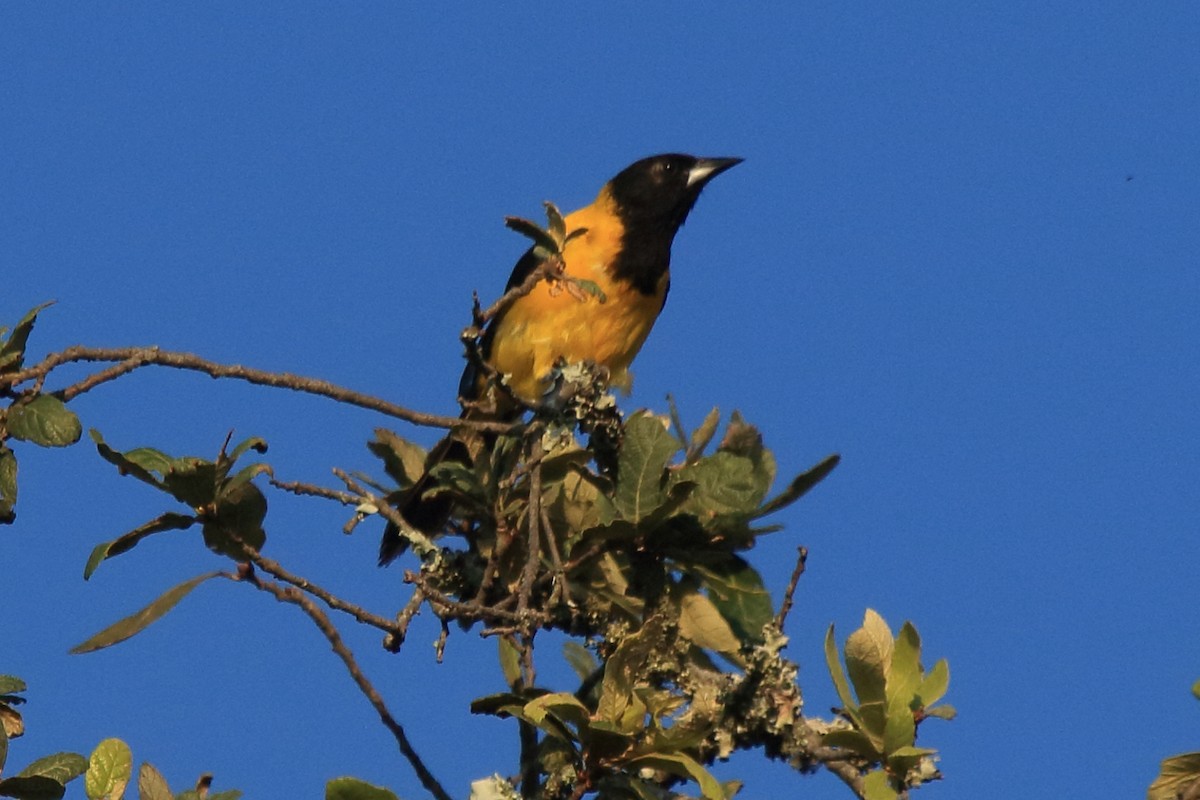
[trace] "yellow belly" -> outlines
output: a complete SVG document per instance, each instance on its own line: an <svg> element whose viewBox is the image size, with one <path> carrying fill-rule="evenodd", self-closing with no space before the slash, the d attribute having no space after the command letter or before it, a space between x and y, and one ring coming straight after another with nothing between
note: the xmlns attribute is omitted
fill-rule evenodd
<svg viewBox="0 0 1200 800"><path fill-rule="evenodd" d="M568 291L563 286L541 281L528 296L520 299L498 320L489 359L493 367L508 377L510 388L528 402L539 400L547 386L546 379L558 358L570 363L590 361L609 369L613 384L628 390L630 379L628 368L648 335L663 303L668 281L665 273L656 293L648 296L623 283L614 283L609 276L607 259L618 250L620 232L601 211L592 206L567 216L567 230L585 227L589 232L570 241L563 252L567 275L596 282L604 294L604 301L592 294Z"/></svg>

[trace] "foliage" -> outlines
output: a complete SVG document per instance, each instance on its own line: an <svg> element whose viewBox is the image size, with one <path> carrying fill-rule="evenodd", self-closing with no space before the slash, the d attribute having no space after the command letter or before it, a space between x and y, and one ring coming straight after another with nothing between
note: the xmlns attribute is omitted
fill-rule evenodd
<svg viewBox="0 0 1200 800"><path fill-rule="evenodd" d="M515 422L434 419L309 379L266 374L149 348L123 351L72 349L26 368L26 347L41 307L24 316L0 344L0 452L0 521L12 521L17 498L17 455L10 442L57 448L79 440L83 426L67 405L76 395L142 366L159 364L316 393L447 428L468 457L442 458L381 427L368 445L387 477L380 480L338 472L345 488L273 484L280 489L325 497L356 508L348 529L371 516L384 516L408 539L406 580L413 592L402 610L377 613L353 606L263 556L268 499L256 479L274 474L265 462L238 463L248 453L266 454L263 439L221 443L214 458L171 455L154 448L116 449L93 428L90 437L101 459L171 499L164 512L95 547L84 568L85 580L107 560L129 553L149 538L199 529L202 545L229 559L232 569L185 579L137 612L109 626L73 649L79 654L116 644L158 620L201 584L219 579L248 583L304 610L356 676L361 674L322 606L387 631L387 648L401 650L409 619L424 606L441 620L445 637L454 625L495 638L506 688L480 692L471 711L514 720L522 749L519 779L488 777L472 784L473 798L672 798L687 790L709 800L730 799L741 784L717 781L708 768L738 750L755 749L804 773L828 768L860 798L898 797L938 775L935 749L915 746L919 724L928 717L952 718L954 710L938 703L950 677L944 659L925 671L917 629L905 622L897 638L873 610L845 643L843 671L831 627L826 641L827 661L843 706L831 721L805 715L795 664L785 657L784 625L806 551L778 605L745 553L780 528L765 518L799 500L838 465L837 455L825 459L773 493L777 462L757 429L734 412L723 425L715 408L694 431L686 431L673 407L666 417L643 410L623 417L608 391L605 371L588 364L558 364L545 398ZM132 758L123 742L107 740L86 763L78 756L32 765L0 786L44 792L84 773L89 797L120 798L132 777ZM483 369L478 340L492 315L538 280L560 281L578 299L594 295L594 288L556 273L553 265L569 234L557 210L548 205L548 230L519 219L508 224L533 239L545 262L538 272L485 312L477 306L464 336L469 361ZM579 675L577 685L553 688L535 681L533 641L545 629L569 635L564 655ZM450 796L421 763L405 732L372 690L364 689L427 790L441 800ZM444 522L427 531L410 527L392 505L413 493L448 507ZM111 360L115 365L55 392L42 389L54 367L72 361ZM349 778L330 781L326 797L345 800L395 797L390 791ZM154 768L143 764L138 776L139 798L173 797ZM21 718L13 709L23 685L12 684L0 697L0 713L9 737ZM214 797L205 784L175 797ZM490 375L495 397L504 395L504 376Z"/></svg>
<svg viewBox="0 0 1200 800"><path fill-rule="evenodd" d="M0 753L0 796L29 800L54 800L65 795L67 785L82 775L85 794L88 800L122 800L126 795L133 776L133 756L129 746L120 739L110 738L99 743L88 758L76 753L64 752L37 759L12 777L3 777L10 741L24 734L24 720L14 707L24 703L25 682L14 676L0 674ZM214 793L210 792L212 777L209 773L201 776L193 789L176 794L171 793L166 780L150 763L143 763L138 770L136 800L239 800L241 791L231 790Z"/></svg>

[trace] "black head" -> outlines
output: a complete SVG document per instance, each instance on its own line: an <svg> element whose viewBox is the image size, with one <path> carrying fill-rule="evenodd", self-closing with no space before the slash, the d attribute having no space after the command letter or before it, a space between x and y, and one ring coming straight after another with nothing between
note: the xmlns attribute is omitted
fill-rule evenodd
<svg viewBox="0 0 1200 800"><path fill-rule="evenodd" d="M609 189L627 226L661 229L672 235L683 223L705 185L713 178L741 162L741 158L700 158L683 154L663 154L642 159L626 168L610 181Z"/></svg>

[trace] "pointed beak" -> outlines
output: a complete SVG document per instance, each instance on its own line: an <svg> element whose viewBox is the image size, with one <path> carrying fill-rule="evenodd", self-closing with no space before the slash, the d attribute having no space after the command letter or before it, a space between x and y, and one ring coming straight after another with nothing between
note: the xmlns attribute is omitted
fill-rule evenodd
<svg viewBox="0 0 1200 800"><path fill-rule="evenodd" d="M714 177L742 162L743 158L700 158L688 173L687 187L701 188Z"/></svg>

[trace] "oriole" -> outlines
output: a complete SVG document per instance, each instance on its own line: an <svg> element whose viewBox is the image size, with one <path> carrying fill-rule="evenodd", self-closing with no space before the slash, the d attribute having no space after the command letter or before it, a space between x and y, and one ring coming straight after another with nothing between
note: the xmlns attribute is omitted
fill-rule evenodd
<svg viewBox="0 0 1200 800"><path fill-rule="evenodd" d="M556 362L591 362L608 370L611 384L628 389L631 379L628 370L664 305L670 285L670 253L673 240L708 181L741 162L741 158L702 158L681 154L664 154L637 160L604 185L592 203L566 216L566 231L582 229L586 232L567 241L561 252L565 276L593 282L600 293L590 294L555 290L544 280L509 306L489 324L481 343L483 359L504 378L515 396L533 404L542 397ZM445 522L448 504L423 501L424 481L418 481L400 502L397 509L412 527L427 532ZM380 564L387 563L404 550L404 540L390 524L380 546ZM506 289L520 285L540 263L532 248L516 264ZM476 400L485 383L469 364L460 383L460 399ZM449 437L431 451L427 467L453 457L455 442Z"/></svg>

